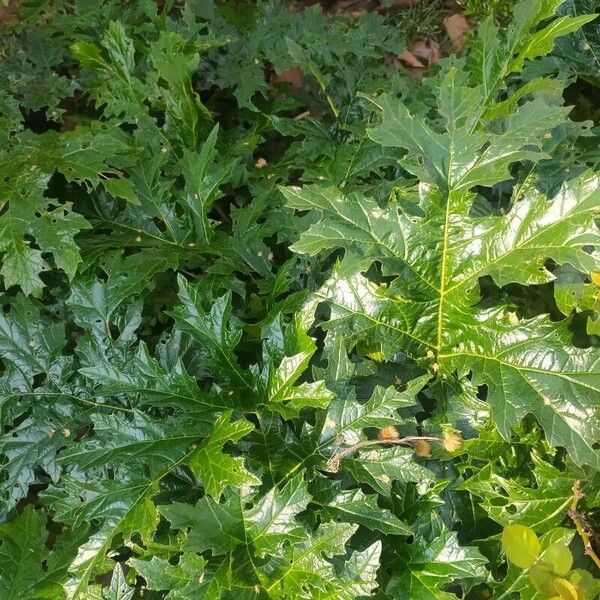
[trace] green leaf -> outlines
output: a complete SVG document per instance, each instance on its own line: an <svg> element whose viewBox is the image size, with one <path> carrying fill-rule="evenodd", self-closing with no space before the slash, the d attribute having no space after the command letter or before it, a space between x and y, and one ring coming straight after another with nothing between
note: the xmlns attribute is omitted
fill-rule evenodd
<svg viewBox="0 0 600 600"><path fill-rule="evenodd" d="M4 515L15 506L19 500L27 496L29 486L39 481L41 477L35 472L41 469L52 481L57 481L61 472L56 456L71 434L72 420L66 411L62 414L58 411L54 413L47 410L36 409L30 417L24 420L9 432L0 436L0 452L4 457L3 470L7 480L0 482L0 491L2 495L1 511Z"/></svg>
<svg viewBox="0 0 600 600"><path fill-rule="evenodd" d="M554 19L550 24L531 35L524 45L520 49L519 53L510 64L509 69L512 71L521 71L526 60L530 60L546 54L552 51L556 38L563 36L578 30L584 25L598 17L591 14L576 17L566 16Z"/></svg>
<svg viewBox="0 0 600 600"><path fill-rule="evenodd" d="M597 435L598 422L593 417L592 403L596 404L600 388L596 384L600 362L599 354L590 348L584 350L571 347L570 340L566 326L556 328L544 319L538 319L522 327L502 331L496 326L490 328L488 323L482 323L482 332L495 332L497 343L484 348L483 353L470 345L460 349L459 353L448 356L452 365L461 370L467 366L480 374L474 379L477 384L487 384L492 391L488 397L496 425L505 439L510 437L510 428L516 426L521 419L530 413L535 415L544 429L548 440L554 446L564 446L579 465L587 464L596 467L600 458L596 449L588 442ZM544 348L544 360L539 353L540 347ZM500 314L490 316L497 323Z"/></svg>
<svg viewBox="0 0 600 600"><path fill-rule="evenodd" d="M397 560L396 565L396 571L386 589L387 594L393 597L398 595L426 600L452 600L455 595L442 590L453 581L458 580L462 582L469 579L475 579L481 576L483 565L488 561L473 547L463 548L459 546L455 533L444 532L433 540L417 539L411 544L405 544L396 551Z"/></svg>
<svg viewBox="0 0 600 600"><path fill-rule="evenodd" d="M345 564L340 576L340 588L328 597L350 600L354 599L358 596L370 596L378 586L376 578L380 563L381 549L382 545L379 540L361 552L355 551Z"/></svg>
<svg viewBox="0 0 600 600"><path fill-rule="evenodd" d="M513 9L513 19L507 31L504 43L491 15L484 22L480 28L470 54L472 70L476 81L482 85L481 110L485 111L489 102L506 83L507 76L516 71L520 71L523 67L525 60L536 58L551 51L556 39L576 29L594 18L593 14L574 19L561 17L552 21L545 27L535 31L538 25L546 19L552 18L564 0L520 0Z"/></svg>
<svg viewBox="0 0 600 600"><path fill-rule="evenodd" d="M370 138L382 145L405 148L410 152L401 164L423 182L432 184L449 193L467 192L477 185L489 186L510 178L508 168L512 163L525 159L535 161L545 157L542 153L525 148L535 146L540 147L543 135L564 120L568 110L562 107L550 107L540 100L528 102L521 106L502 123L503 133L498 134L484 131L473 131L473 123L459 119L451 112L445 114L447 131L441 134L434 131L419 117L412 116L404 104L386 94L373 102L382 111L382 124L368 131ZM440 97L455 93L456 72L452 68L443 81ZM465 100L472 102L479 90L472 88L472 98ZM447 108L442 104L438 110L443 111ZM461 98L456 102L466 102Z"/></svg>
<svg viewBox="0 0 600 600"><path fill-rule="evenodd" d="M557 40L552 59L558 59L564 66L568 63L570 68L576 72L578 76L598 87L599 80L599 73L600 25L597 20L585 26L578 31ZM576 16L594 12L595 4L593 0L569 0L561 5L561 13Z"/></svg>
<svg viewBox="0 0 600 600"><path fill-rule="evenodd" d="M215 405L200 390L196 381L186 371L185 367L181 362L177 363L171 372L167 372L156 359L149 355L147 347L141 342L136 356L122 368L117 368L107 361L91 366L83 367L78 371L99 385L98 392L105 394L124 394L130 396L145 405L162 405L167 404L190 410L205 411L220 408L215 398Z"/></svg>
<svg viewBox="0 0 600 600"><path fill-rule="evenodd" d="M133 119L136 111L140 114L139 106L148 92L148 88L134 75L135 63L135 55L133 41L127 37L122 24L116 21L111 21L101 42L109 60L104 59L102 49L90 42L79 40L71 46L72 55L87 68L99 72L103 77L95 85L91 85L92 96L97 106L103 107L106 114L111 115L124 115Z"/></svg>
<svg viewBox="0 0 600 600"><path fill-rule="evenodd" d="M198 53L186 51L189 47L186 40L176 33L163 31L157 41L153 43L150 49L149 56L160 78L167 82L167 88L157 87L155 92L164 104L167 122L165 126L167 130L176 129L186 147L194 149L198 141L199 131L203 121L211 118L210 113L192 88L191 75L197 69L198 61Z"/></svg>
<svg viewBox="0 0 600 600"><path fill-rule="evenodd" d="M146 589L153 591L167 591L166 599L175 600L193 600L201 594L206 586L203 580L203 571L207 561L194 553L184 553L175 566L167 561L154 555L150 560L138 559L133 558L128 561L140 576L144 578Z"/></svg>
<svg viewBox="0 0 600 600"><path fill-rule="evenodd" d="M45 518L31 506L28 506L22 514L8 524L0 524L0 592L6 599L23 600L32 598L33 592L38 583L45 576L41 566L48 553L45 543L47 536L45 528Z"/></svg>
<svg viewBox="0 0 600 600"><path fill-rule="evenodd" d="M244 544L246 540L244 517L240 500L235 494L222 503L216 502L208 496L201 499L193 506L179 502L159 507L161 514L170 521L172 527L181 530L192 528L187 535L184 547L185 551L202 553L209 549L215 557L233 551L235 547Z"/></svg>
<svg viewBox="0 0 600 600"><path fill-rule="evenodd" d="M130 466L126 466L123 472L125 483L115 480L96 480L92 478L87 481L64 477L59 485L50 488L44 492L45 501L61 521L76 528L95 520L100 523L88 540L80 546L77 557L70 563L69 570L71 576L65 587L68 598L78 600L88 593L90 579L107 571L106 554L117 535L122 535L126 540L135 533L139 533L143 540L148 540L158 524L159 514L151 498L157 493L159 482L171 472L188 461L195 450L187 452L179 452L178 458L171 456L161 457L150 477L138 474L135 463L131 467L131 476L126 476Z"/></svg>
<svg viewBox="0 0 600 600"><path fill-rule="evenodd" d="M327 389L323 381L311 382L305 382L297 386L291 386L290 383L293 379L293 374L304 360L304 356L300 354L292 357L285 357L279 367L273 378L269 402L271 407L278 412L285 418L292 418L298 415L301 409L308 407L325 409L335 395Z"/></svg>
<svg viewBox="0 0 600 600"><path fill-rule="evenodd" d="M275 597L283 593L299 598L316 597L334 598L339 597L348 598L374 587L374 576L379 564L380 547L377 543L362 553L356 553L346 562L338 577L327 558L345 553L344 545L356 529L355 525L340 523L325 523L310 533L295 515L305 510L311 500L303 473L298 473L281 489L273 488L247 508L242 508L242 503L236 493L228 496L223 504L206 497L202 499L193 507L180 503L161 507L161 511L175 528L183 530L191 526L185 547L186 551L202 552L210 549L214 556L229 552L209 589L242 587L245 580L250 588L258 582ZM249 560L260 566L247 573L245 569ZM247 540L251 540L251 546L246 548Z"/></svg>
<svg viewBox="0 0 600 600"><path fill-rule="evenodd" d="M563 577L568 575L573 565L573 556L567 545L558 542L551 545L545 553L544 560L552 569L555 573Z"/></svg>
<svg viewBox="0 0 600 600"><path fill-rule="evenodd" d="M103 182L104 187L108 193L115 197L124 199L133 204L137 205L141 204L135 192L134 187L130 180L122 179L114 179L110 178Z"/></svg>
<svg viewBox="0 0 600 600"><path fill-rule="evenodd" d="M43 576L37 583L35 593L33 597L34 600L63 600L65 596L63 584L67 578L67 571L69 566L77 554L79 546L87 539L89 532L88 527L82 527L77 530L67 530L59 535L43 564L44 572Z"/></svg>
<svg viewBox="0 0 600 600"><path fill-rule="evenodd" d="M115 414L94 414L89 418L94 425L93 436L73 445L60 455L60 463L74 465L86 470L108 465L122 466L127 469L133 468L137 462L152 463L154 468L174 462L186 451L191 444L202 437L203 430L196 425L194 433L187 433L188 427L184 426L185 422L173 420L169 423L159 422L140 412L134 411L131 419Z"/></svg>
<svg viewBox="0 0 600 600"><path fill-rule="evenodd" d="M252 379L248 372L241 367L235 355L234 351L240 340L242 332L235 319L231 318L231 295L221 296L213 305L209 312L205 312L202 306L202 298L199 290L186 282L184 278L179 277L179 294L182 306L177 309L174 316L180 328L190 334L200 345L208 350L205 357L208 366L219 379L223 379L229 383L236 389L243 390L245 394L252 393L253 389Z"/></svg>
<svg viewBox="0 0 600 600"><path fill-rule="evenodd" d="M308 325L303 322L303 314L298 314L295 319L293 324L285 329L283 344L284 348L272 347L269 341L265 342L265 364L261 374L264 402L269 409L277 411L283 417L289 419L298 416L301 410L308 407L317 408L326 408L334 397L334 393L328 389L323 381L305 382L295 385L300 378L304 376L316 349L316 345L313 339L308 336L306 332ZM289 355L281 356L281 350Z"/></svg>
<svg viewBox="0 0 600 600"><path fill-rule="evenodd" d="M45 500L62 522L68 523L77 528L97 519L101 524L79 548L77 556L71 562L68 569L70 577L64 585L67 597L76 600L87 597L90 582L94 577L112 569L105 556L115 538L118 534L128 538L135 532L139 532L146 540L158 523L158 514L150 499L155 492L158 478L151 480L137 480L124 487L117 481L87 482L64 478L59 487L51 488L45 492Z"/></svg>
<svg viewBox="0 0 600 600"><path fill-rule="evenodd" d="M46 476L55 481L61 472L56 462L56 453L64 444L75 422L70 407L63 402L63 387L70 368L70 360L62 354L65 343L64 324L53 321L41 305L19 294L12 304L10 312L0 316L0 352L2 356L4 371L0 387L0 416L5 429L0 436L0 452L3 457L3 469L5 476L0 481L0 513L5 517L18 501L27 496L29 485L39 482Z"/></svg>
<svg viewBox="0 0 600 600"><path fill-rule="evenodd" d="M376 530L388 535L409 535L413 533L410 527L387 509L377 506L377 495L367 495L358 489L353 490L341 491L322 505L321 513L324 517L364 526L372 530Z"/></svg>
<svg viewBox="0 0 600 600"><path fill-rule="evenodd" d="M34 386L34 379L37 375L46 374L56 376L63 369L61 356L65 341L64 324L51 321L39 303L29 300L19 293L11 304L10 312L0 315L0 350L5 369L4 378L9 380L13 392L29 392Z"/></svg>
<svg viewBox="0 0 600 600"><path fill-rule="evenodd" d="M355 194L347 197L336 188L323 188L315 186L301 188L295 187L281 188L289 206L297 210L317 210L324 218L311 226L292 247L294 251L313 255L323 250L338 247L354 250L359 256L369 256L375 252L380 253L383 248L388 248L389 257L402 256L404 247L404 239L399 221L400 215L394 210L383 211L374 200Z"/></svg>
<svg viewBox="0 0 600 600"><path fill-rule="evenodd" d="M535 488L523 485L516 481L499 476L491 467L484 467L477 475L460 485L461 489L466 489L481 498L480 504L491 518L502 525L517 524L530 527L538 533L544 533L560 525L572 501L573 493L573 482L582 475L568 471L562 472L545 462L535 458L533 474L536 482Z"/></svg>
<svg viewBox="0 0 600 600"><path fill-rule="evenodd" d="M554 285L554 297L556 301L558 309L565 315L570 315L573 310L582 311L586 311L595 310L596 308L598 286L593 281L589 282L588 276L568 265L559 268L553 273L556 278Z"/></svg>
<svg viewBox="0 0 600 600"><path fill-rule="evenodd" d="M46 529L46 519L42 512L28 505L21 514L8 523L0 524L0 592L4 597L16 600L64 600L63 584L68 565L77 553L77 547L87 536L88 532L85 526L79 532L67 531L55 536L51 550L47 545L48 533Z"/></svg>
<svg viewBox="0 0 600 600"><path fill-rule="evenodd" d="M171 256L162 256L158 253L146 253L127 258L113 255L108 257L104 267L110 272L106 281L101 281L94 277L82 277L73 282L70 295L67 302L76 320L83 329L90 330L99 337L107 337L106 331L123 302L147 289L149 282L155 274L165 270L172 266Z"/></svg>
<svg viewBox="0 0 600 600"><path fill-rule="evenodd" d="M254 505L247 513L246 518L253 542L257 552L261 556L275 553L284 541L300 540L305 537L304 529L295 519L295 515L305 510L311 498L308 492L307 485L302 474L298 474L293 478L280 490L273 488Z"/></svg>
<svg viewBox="0 0 600 600"><path fill-rule="evenodd" d="M182 173L185 179L184 201L192 216L196 233L196 243L202 246L208 245L212 235L211 227L208 218L208 212L214 203L222 194L219 186L231 175L234 165L232 164L220 167L214 164L217 152L215 147L218 133L218 126L216 124L202 145L201 152L185 151L181 165Z"/></svg>
<svg viewBox="0 0 600 600"><path fill-rule="evenodd" d="M0 219L0 235L3 240L0 244L0 249L5 252L2 270L6 288L18 284L25 294L39 296L44 285L38 274L49 269L49 263L42 257L43 251L52 253L56 266L64 271L69 278L73 277L81 260L79 249L73 237L81 231L90 227L89 223L81 216L74 212L71 203L60 204L53 208L49 200L42 197L48 177L39 184L20 191L21 197L9 200L9 209ZM32 236L41 250L32 249L26 240L26 236Z"/></svg>
<svg viewBox="0 0 600 600"><path fill-rule="evenodd" d="M330 594L334 592L338 594L343 587L343 583L338 580L332 564L325 558L345 554L345 544L355 530L354 526L341 523L322 524L317 530L316 534L299 543L285 547L284 551L278 555L271 557L266 569L268 576L262 575L261 579L264 587L274 596L285 594L292 597L307 599L318 593ZM365 564L366 569L368 574L370 569ZM355 570L361 570L358 564ZM349 578L354 577L348 573ZM369 563L368 557L365 563Z"/></svg>
<svg viewBox="0 0 600 600"><path fill-rule="evenodd" d="M253 430L254 426L249 422L245 420L230 421L233 411L228 411L216 420L212 431L206 441L193 451L188 461L188 465L201 480L207 494L218 500L225 488L229 485L238 486L257 485L261 483L257 477L244 468L244 458L232 457L222 451L223 446L229 441L236 442Z"/></svg>
<svg viewBox="0 0 600 600"><path fill-rule="evenodd" d="M360 452L359 457L344 460L344 468L357 482L367 484L377 492L387 497L390 493L392 481L421 483L433 481L434 477L432 472L418 464L414 460L414 450L406 448L394 447L392 448L379 448Z"/></svg>
<svg viewBox="0 0 600 600"><path fill-rule="evenodd" d="M128 585L125 578L122 567L118 564L114 569L108 589L103 592L103 597L106 600L130 600L133 596L135 589Z"/></svg>
<svg viewBox="0 0 600 600"><path fill-rule="evenodd" d="M42 272L55 267L63 270L69 278L73 278L81 261L80 249L74 238L80 231L90 228L89 222L74 210L72 202L65 202L45 195L52 175L58 170L70 182L78 182L93 187L99 185L101 173L118 175L118 171L111 167L112 160L126 149L122 135L112 131L96 128L78 130L62 135L52 132L39 135L30 134L22 139L17 151L12 152L5 162L4 176L0 186L0 205L5 208L0 218L0 249L4 254L1 271L7 288L17 284L26 295L40 296L45 284L39 277ZM45 257L52 255L52 263Z"/></svg>

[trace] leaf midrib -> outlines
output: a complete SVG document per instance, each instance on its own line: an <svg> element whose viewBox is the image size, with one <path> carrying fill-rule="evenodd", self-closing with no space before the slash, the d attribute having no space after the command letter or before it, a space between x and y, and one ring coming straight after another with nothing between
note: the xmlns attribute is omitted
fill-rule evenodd
<svg viewBox="0 0 600 600"><path fill-rule="evenodd" d="M575 371L571 372L562 370L560 371L547 371L533 367L516 365L507 361L503 361L497 357L469 352L462 352L458 353L446 353L440 355L440 359L462 357L469 356L476 359L480 359L498 362L500 364L506 366L519 372L526 371L545 375L549 375L565 379L575 385L587 388L597 393L600 393L600 386L596 388L579 381L570 379L570 378L566 376L581 374L581 372Z"/></svg>

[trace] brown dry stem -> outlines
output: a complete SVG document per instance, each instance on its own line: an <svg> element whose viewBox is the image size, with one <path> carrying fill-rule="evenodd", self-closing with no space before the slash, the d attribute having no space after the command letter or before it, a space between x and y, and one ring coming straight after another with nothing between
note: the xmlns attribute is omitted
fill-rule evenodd
<svg viewBox="0 0 600 600"><path fill-rule="evenodd" d="M594 550L591 543L590 535L587 530L585 524L581 515L577 509L579 502L584 496L580 488L580 481L576 480L573 486L573 496L571 505L568 511L568 514L575 524L577 531L584 544L584 553L591 558L598 568L600 568L600 559Z"/></svg>

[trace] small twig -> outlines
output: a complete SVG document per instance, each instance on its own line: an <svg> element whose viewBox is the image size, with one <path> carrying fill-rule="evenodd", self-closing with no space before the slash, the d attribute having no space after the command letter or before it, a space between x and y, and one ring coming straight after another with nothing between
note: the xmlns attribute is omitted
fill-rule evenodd
<svg viewBox="0 0 600 600"><path fill-rule="evenodd" d="M600 568L600 559L594 550L591 543L590 536L586 529L582 519L577 509L578 503L584 496L580 488L580 481L576 480L573 486L573 496L571 505L568 511L568 515L573 521L576 527L577 531L583 542L584 546L584 553L591 558L598 568Z"/></svg>

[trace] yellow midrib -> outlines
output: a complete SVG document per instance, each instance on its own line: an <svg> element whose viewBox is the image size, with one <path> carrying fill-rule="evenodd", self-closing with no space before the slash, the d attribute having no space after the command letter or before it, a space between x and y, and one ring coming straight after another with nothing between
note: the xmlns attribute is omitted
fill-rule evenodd
<svg viewBox="0 0 600 600"><path fill-rule="evenodd" d="M437 321L437 332L435 348L436 350L436 359L440 354L442 346L442 336L443 328L442 323L443 305L446 292L446 277L448 248L449 230L450 214L451 202L453 194L453 187L451 187L452 175L453 151L454 146L453 133L455 132L449 130L448 133L449 138L447 175L448 191L446 199L445 214L443 230L443 239L442 256L439 292L439 297Z"/></svg>
<svg viewBox="0 0 600 600"><path fill-rule="evenodd" d="M437 323L437 338L435 347L438 357L441 351L442 335L443 328L442 325L442 316L445 293L446 281L447 256L448 244L448 230L450 210L450 193L448 199L446 206L443 239L442 260L441 267L441 278L439 291L440 297L439 296Z"/></svg>

